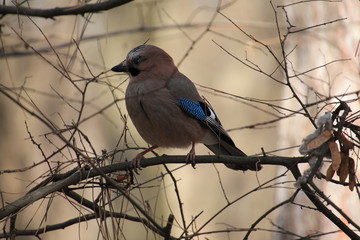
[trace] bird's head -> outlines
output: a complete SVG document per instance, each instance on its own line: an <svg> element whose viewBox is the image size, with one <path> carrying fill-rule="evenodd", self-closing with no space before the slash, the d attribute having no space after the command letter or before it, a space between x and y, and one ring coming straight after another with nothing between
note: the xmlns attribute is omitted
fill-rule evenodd
<svg viewBox="0 0 360 240"><path fill-rule="evenodd" d="M172 58L162 49L152 45L140 45L130 51L127 55L126 59L119 64L110 69L115 72L124 72L128 74L130 78L130 80L137 81L154 78L161 80L166 80L170 78L177 70Z"/></svg>

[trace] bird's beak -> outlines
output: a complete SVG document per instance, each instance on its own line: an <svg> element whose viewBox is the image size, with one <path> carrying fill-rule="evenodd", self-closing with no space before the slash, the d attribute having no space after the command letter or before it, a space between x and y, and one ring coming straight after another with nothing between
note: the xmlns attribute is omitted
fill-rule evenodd
<svg viewBox="0 0 360 240"><path fill-rule="evenodd" d="M128 72L128 68L126 67L125 60L123 61L119 64L115 66L112 68L111 69L112 71L117 72Z"/></svg>

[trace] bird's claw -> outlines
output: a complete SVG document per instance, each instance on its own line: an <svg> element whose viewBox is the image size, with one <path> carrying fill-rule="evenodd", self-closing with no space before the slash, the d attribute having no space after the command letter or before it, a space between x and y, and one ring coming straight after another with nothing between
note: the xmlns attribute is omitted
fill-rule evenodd
<svg viewBox="0 0 360 240"><path fill-rule="evenodd" d="M130 161L130 167L138 176L139 174L138 170L141 170L141 160L142 160L144 155L149 152L159 147L156 145L154 145L136 155L136 157Z"/></svg>
<svg viewBox="0 0 360 240"><path fill-rule="evenodd" d="M192 146L192 147L189 153L187 154L186 158L186 162L187 164L191 163L191 166L195 169L196 162L195 159L196 154L195 153L194 142Z"/></svg>
<svg viewBox="0 0 360 240"><path fill-rule="evenodd" d="M140 153L138 154L137 154L135 158L131 160L130 164L131 170L133 170L138 176L139 174L138 170L142 170L141 165L141 160L143 159L143 155L144 154Z"/></svg>

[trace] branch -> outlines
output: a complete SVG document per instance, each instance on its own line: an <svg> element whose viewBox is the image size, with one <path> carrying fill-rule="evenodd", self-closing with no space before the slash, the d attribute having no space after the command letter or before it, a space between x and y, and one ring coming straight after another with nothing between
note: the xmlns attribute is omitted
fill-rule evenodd
<svg viewBox="0 0 360 240"><path fill-rule="evenodd" d="M183 203L181 200L179 189L177 184L177 180L176 179L168 167L167 167L166 164L163 165L170 177L174 185L174 191L175 191L178 203L181 216L181 218L183 226L183 231L182 235L185 235L185 239L188 239L188 230L186 226L185 216L183 208Z"/></svg>
<svg viewBox="0 0 360 240"><path fill-rule="evenodd" d="M47 195L65 188L72 185L78 184L80 181L101 175L99 172L93 169L89 170L80 169L64 179L59 180L49 185L38 188L0 209L0 220L12 214L15 214L23 208L42 198L46 197ZM299 163L305 163L308 161L307 157L292 157L294 158L271 156L247 157L221 156L208 155L206 156L197 156L196 158L197 164L221 163L236 164L243 166L248 164L275 165L285 166L285 167L290 168ZM141 167L145 167L163 164L186 164L186 156L160 156L141 160ZM119 171L126 171L131 169L131 162L124 162L122 163L118 163L97 168L103 173L106 174ZM59 179L59 177L55 177L55 179Z"/></svg>
<svg viewBox="0 0 360 240"><path fill-rule="evenodd" d="M360 239L360 236L358 235L336 216L331 210L327 208L321 200L317 197L317 193L316 191L312 191L308 184L306 183L301 183L300 186L303 191L311 202L315 205L318 211L319 211L338 227L351 239ZM298 179L301 175L299 168L296 166L290 169L290 170L295 178L296 179Z"/></svg>
<svg viewBox="0 0 360 240"><path fill-rule="evenodd" d="M143 224L150 229L155 232L156 232L160 231L154 227L147 219L139 217L132 216L125 213L117 212L110 212L99 206L94 202L91 201L87 199L75 192L70 190L66 187L63 192L69 197L73 199L79 204L83 206L88 208L93 211L95 215L94 218L99 218L108 217L112 215L110 214L114 214L114 217L119 218L123 218L129 220L129 221L138 222ZM48 231L48 229L44 227L44 230Z"/></svg>
<svg viewBox="0 0 360 240"><path fill-rule="evenodd" d="M341 19L337 19L330 21L329 21L322 23L314 25L300 29L292 31L291 30L287 33L291 34L300 32L305 31L310 29L319 27L320 26L325 26L325 25L340 21L347 20L347 18L339 18Z"/></svg>
<svg viewBox="0 0 360 240"><path fill-rule="evenodd" d="M60 223L49 225L46 226L42 228L34 229L21 230L15 229L14 232L10 233L11 232L6 232L0 233L0 238L7 238L11 236L11 234L15 235L16 236L37 236L40 234L47 232L63 229L72 225L77 224L83 222L88 222L89 220L96 219L100 217L99 214L98 214L94 212L89 214L79 216ZM131 221L137 222L141 222L146 219L144 219L132 216L122 213L106 211L104 211L101 217L104 218L124 218Z"/></svg>
<svg viewBox="0 0 360 240"><path fill-rule="evenodd" d="M277 209L289 203L292 203L299 192L299 189L293 193L291 197L284 201L274 206L267 211L254 222L251 226L247 233L243 239L245 240L249 239L250 234L253 232L257 224L259 223L266 217L271 213Z"/></svg>
<svg viewBox="0 0 360 240"><path fill-rule="evenodd" d="M20 15L48 18L53 18L57 16L76 15L83 15L87 13L95 13L103 11L117 7L133 1L134 0L108 0L108 1L97 3L92 4L78 5L67 7L61 8L57 7L50 9L36 9L18 6L14 6L0 5L0 14L5 15L9 14Z"/></svg>

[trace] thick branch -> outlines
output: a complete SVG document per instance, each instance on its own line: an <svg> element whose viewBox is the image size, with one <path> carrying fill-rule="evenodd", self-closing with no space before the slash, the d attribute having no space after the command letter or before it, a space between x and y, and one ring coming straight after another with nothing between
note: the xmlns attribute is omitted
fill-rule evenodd
<svg viewBox="0 0 360 240"><path fill-rule="evenodd" d="M0 220L12 214L16 213L25 207L40 199L45 197L49 194L60 190L66 187L77 184L82 180L95 177L100 175L98 171L81 169L68 176L65 173L66 178L61 179L57 176L58 181L54 182L50 185L44 186L30 192L24 196L5 206L4 208L0 209ZM264 165L278 165L290 168L299 163L303 163L307 162L307 157L296 157L292 158L284 157L269 157L267 156L251 157L216 156L212 155L206 156L197 156L196 159L197 164L222 163L227 163L243 165L258 163ZM141 163L141 167L145 167L163 164L186 164L185 156L161 156L147 159L142 159ZM124 162L97 168L102 172L106 174L119 171L129 170L131 166L130 162Z"/></svg>
<svg viewBox="0 0 360 240"><path fill-rule="evenodd" d="M83 15L86 13L94 13L114 8L123 5L134 0L108 0L108 1L91 4L79 5L67 7L59 8L58 7L50 9L36 9L18 6L0 5L0 14L4 15L8 14L23 15L28 16L48 18L52 18L57 16L74 15Z"/></svg>

